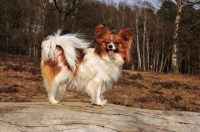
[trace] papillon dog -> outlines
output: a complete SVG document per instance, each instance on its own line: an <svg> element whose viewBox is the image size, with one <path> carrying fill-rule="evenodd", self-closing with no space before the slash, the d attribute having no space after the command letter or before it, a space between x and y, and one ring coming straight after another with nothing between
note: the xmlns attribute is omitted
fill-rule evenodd
<svg viewBox="0 0 200 132"><path fill-rule="evenodd" d="M57 97L58 93L63 93L67 89L74 89L78 91L86 92L91 98L91 103L98 105L106 105L107 101L103 96L104 92L112 88L114 83L118 81L122 67L125 62L130 62L131 58L132 33L131 29L126 29L121 31L117 34L113 34L104 26L100 24L96 27L95 32L95 36L96 44L95 48L87 48L91 45L77 34L69 34L60 36L60 32L54 35L47 37L42 43L42 48L41 69L44 85L48 94L49 101L54 104L60 103Z"/></svg>

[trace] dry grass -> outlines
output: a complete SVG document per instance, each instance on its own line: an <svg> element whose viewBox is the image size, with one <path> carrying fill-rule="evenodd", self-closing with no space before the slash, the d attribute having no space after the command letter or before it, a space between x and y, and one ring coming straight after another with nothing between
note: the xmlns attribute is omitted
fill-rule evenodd
<svg viewBox="0 0 200 132"><path fill-rule="evenodd" d="M200 77L198 76L181 75L167 74L161 74L150 72L138 72L134 71L124 70L121 75L119 81L114 86L111 90L106 92L105 95L109 102L114 104L123 105L129 107L153 109L166 110L172 110L195 111L200 112ZM42 82L42 78L40 72L40 59L22 56L16 56L8 54L0 54L0 102L33 102L48 101L46 92L43 86ZM78 93L73 91L68 91L61 97L61 101L73 101L90 102L90 98L86 94L82 93Z"/></svg>
<svg viewBox="0 0 200 132"><path fill-rule="evenodd" d="M146 108L150 109L173 110L196 111L200 111L200 80L199 82L200 77L196 76L181 75L165 74L159 74L151 72L141 72L127 71L123 71L119 82L115 85L113 89L106 94L109 100L112 100L113 103L127 106L132 107ZM114 95L111 93L117 93Z"/></svg>

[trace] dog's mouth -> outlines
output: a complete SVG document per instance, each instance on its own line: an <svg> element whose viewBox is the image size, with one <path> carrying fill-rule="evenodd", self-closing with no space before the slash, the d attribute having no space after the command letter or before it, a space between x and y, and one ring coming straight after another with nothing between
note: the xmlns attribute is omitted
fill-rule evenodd
<svg viewBox="0 0 200 132"><path fill-rule="evenodd" d="M114 53L114 51L113 50L109 50L108 53L108 55L112 56Z"/></svg>
<svg viewBox="0 0 200 132"><path fill-rule="evenodd" d="M107 49L106 49L109 56L113 56L116 51L117 51L117 47L112 43L111 43L107 45Z"/></svg>
<svg viewBox="0 0 200 132"><path fill-rule="evenodd" d="M110 56L114 55L114 53L118 50L114 50L108 49L110 50L107 50L108 55Z"/></svg>

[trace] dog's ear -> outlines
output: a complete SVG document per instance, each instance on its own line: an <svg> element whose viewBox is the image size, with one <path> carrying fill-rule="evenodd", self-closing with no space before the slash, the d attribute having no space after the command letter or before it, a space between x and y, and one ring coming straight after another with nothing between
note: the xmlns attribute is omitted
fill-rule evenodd
<svg viewBox="0 0 200 132"><path fill-rule="evenodd" d="M122 37L123 40L124 38L125 42L124 45L123 43L126 52L125 61L128 63L130 63L131 59L131 48L133 36L132 30L130 28L126 28L128 29L125 29L119 32L118 35Z"/></svg>
<svg viewBox="0 0 200 132"><path fill-rule="evenodd" d="M120 35L124 40L128 41L132 40L133 34L131 29L130 28L126 28L128 29L125 29L119 32L118 35Z"/></svg>
<svg viewBox="0 0 200 132"><path fill-rule="evenodd" d="M110 33L108 29L104 26L101 24L100 24L96 27L95 34L95 39L97 40L103 37L105 37L103 36L107 34Z"/></svg>

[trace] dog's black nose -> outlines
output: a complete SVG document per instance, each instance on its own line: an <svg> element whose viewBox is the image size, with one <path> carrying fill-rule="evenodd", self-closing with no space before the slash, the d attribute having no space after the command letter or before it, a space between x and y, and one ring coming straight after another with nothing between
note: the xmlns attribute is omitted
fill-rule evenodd
<svg viewBox="0 0 200 132"><path fill-rule="evenodd" d="M108 46L110 50L111 49L113 48L113 45L110 45Z"/></svg>

